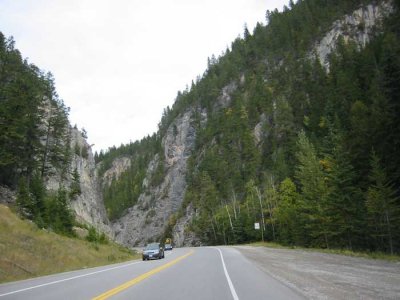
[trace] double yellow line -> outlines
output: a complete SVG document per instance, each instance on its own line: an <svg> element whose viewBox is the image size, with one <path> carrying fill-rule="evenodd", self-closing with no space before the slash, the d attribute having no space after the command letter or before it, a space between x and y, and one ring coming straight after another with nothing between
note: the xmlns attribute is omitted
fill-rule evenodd
<svg viewBox="0 0 400 300"><path fill-rule="evenodd" d="M103 300L108 298L119 293L128 288L134 285L155 274L167 268L168 268L194 253L194 250L191 250L190 252L168 263L154 269L135 278L102 294L92 299L93 300Z"/></svg>

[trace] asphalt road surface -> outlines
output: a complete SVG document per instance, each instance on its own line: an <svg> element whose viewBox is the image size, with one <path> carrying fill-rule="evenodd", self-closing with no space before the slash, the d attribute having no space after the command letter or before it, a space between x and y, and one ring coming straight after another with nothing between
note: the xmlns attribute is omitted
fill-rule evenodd
<svg viewBox="0 0 400 300"><path fill-rule="evenodd" d="M64 273L0 285L0 300L7 299L75 299L178 299L192 300L199 299L295 299L304 299L300 294L261 270L250 260L243 256L239 250L231 247L206 247L202 248L177 248L171 251L167 251L165 259L150 261L133 261L125 263Z"/></svg>

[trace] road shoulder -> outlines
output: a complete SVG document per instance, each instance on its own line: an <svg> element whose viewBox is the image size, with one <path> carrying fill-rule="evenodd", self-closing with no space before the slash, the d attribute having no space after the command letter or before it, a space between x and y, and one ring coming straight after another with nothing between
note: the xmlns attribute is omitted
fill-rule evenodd
<svg viewBox="0 0 400 300"><path fill-rule="evenodd" d="M243 246L235 246L238 250L261 270L271 276L298 292L308 299L319 299L323 298L334 299L348 299L352 298L369 299L396 299L400 293L400 263L352 257L301 250L283 249L276 249L263 247Z"/></svg>

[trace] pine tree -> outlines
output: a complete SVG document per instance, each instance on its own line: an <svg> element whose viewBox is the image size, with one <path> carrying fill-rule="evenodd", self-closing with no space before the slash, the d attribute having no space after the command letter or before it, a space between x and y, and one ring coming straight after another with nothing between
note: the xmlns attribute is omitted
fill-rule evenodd
<svg viewBox="0 0 400 300"><path fill-rule="evenodd" d="M330 234L334 239L337 246L342 247L346 245L349 249L353 249L353 246L361 235L361 231L363 227L363 219L362 215L366 212L363 211L362 196L360 189L357 188L356 179L356 174L354 169L350 162L349 154L344 145L340 133L331 133L331 137L333 145L331 152L324 161L325 163L325 170L327 174L327 182L328 188L327 203L329 219L329 228Z"/></svg>
<svg viewBox="0 0 400 300"><path fill-rule="evenodd" d="M38 173L33 176L33 177L30 183L29 188L31 197L32 209L33 214L32 218L36 224L40 227L45 227L43 216L44 215L45 207L46 189L41 178L39 174Z"/></svg>
<svg viewBox="0 0 400 300"><path fill-rule="evenodd" d="M375 234L372 235L377 239L378 244L382 242L387 245L386 249L392 254L397 251L399 251L398 239L400 235L400 209L398 191L396 191L393 185L389 180L386 172L384 168L382 168L380 160L376 153L372 150L371 159L371 172L369 178L371 183L366 195L366 205L370 221L370 225L374 230Z"/></svg>
<svg viewBox="0 0 400 300"><path fill-rule="evenodd" d="M46 203L46 209L44 218L48 228L53 230L58 233L69 235L74 235L72 230L74 222L74 217L72 213L69 208L68 203L67 193L65 189L61 187L55 195L51 195L47 198Z"/></svg>
<svg viewBox="0 0 400 300"><path fill-rule="evenodd" d="M30 193L26 178L22 177L19 180L17 197L16 201L20 214L25 217L30 218L33 216L33 207Z"/></svg>
<svg viewBox="0 0 400 300"><path fill-rule="evenodd" d="M299 212L299 205L300 197L296 190L296 187L294 183L290 178L285 178L281 183L279 187L279 191L278 195L279 199L278 204L276 211L276 216L277 222L279 226L279 241L285 244L293 245L296 244L302 244L301 234L300 236L301 227L305 225L300 219L301 215Z"/></svg>
<svg viewBox="0 0 400 300"><path fill-rule="evenodd" d="M322 246L329 248L329 243L328 239L329 233L329 225L330 220L327 211L327 203L328 187L326 183L326 177L319 160L315 149L306 136L304 131L300 131L297 144L298 148L296 155L298 162L295 172L295 177L300 186L302 200L300 209L302 214L307 220L306 224L304 224L305 230L313 245Z"/></svg>
<svg viewBox="0 0 400 300"><path fill-rule="evenodd" d="M81 189L80 176L77 168L74 168L74 170L72 174L72 180L70 188L70 198L73 199L77 196L81 194Z"/></svg>

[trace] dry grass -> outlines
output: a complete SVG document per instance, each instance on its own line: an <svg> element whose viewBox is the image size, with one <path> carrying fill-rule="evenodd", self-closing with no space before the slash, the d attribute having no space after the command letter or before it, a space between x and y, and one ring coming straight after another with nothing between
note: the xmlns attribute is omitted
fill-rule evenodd
<svg viewBox="0 0 400 300"><path fill-rule="evenodd" d="M110 243L106 245L90 243L86 241L62 236L40 229L33 223L26 220L21 220L6 206L0 204L0 282L4 282L18 280L60 272L69 271L87 267L91 267L135 259L140 256L126 249L115 244Z"/></svg>

